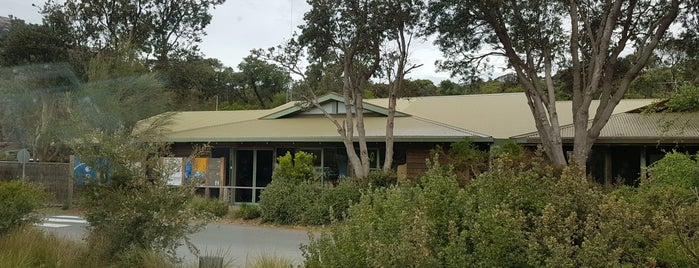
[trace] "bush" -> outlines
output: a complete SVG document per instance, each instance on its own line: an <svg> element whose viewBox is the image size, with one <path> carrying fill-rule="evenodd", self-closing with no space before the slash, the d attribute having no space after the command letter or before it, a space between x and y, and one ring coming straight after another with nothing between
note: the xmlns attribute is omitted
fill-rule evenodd
<svg viewBox="0 0 699 268"><path fill-rule="evenodd" d="M273 180L281 181L282 180L294 183L317 179L318 176L313 165L314 155L303 151L299 151L292 156L290 152L288 152L283 156L277 157L278 165L275 169L273 176Z"/></svg>
<svg viewBox="0 0 699 268"><path fill-rule="evenodd" d="M351 203L358 201L360 195L358 183L347 181L342 181L336 186L322 184L316 180L317 176L313 168L313 155L298 151L293 158L290 153L278 158L279 166L275 169L272 182L262 191L259 204L261 219L265 221L283 224L302 224L317 225L329 223L334 219L341 219Z"/></svg>
<svg viewBox="0 0 699 268"><path fill-rule="evenodd" d="M0 267L99 267L104 266L102 262L87 263L82 257L85 253L87 249L85 245L79 242L62 240L53 235L48 235L38 229L27 226L27 227L13 229L0 237Z"/></svg>
<svg viewBox="0 0 699 268"><path fill-rule="evenodd" d="M695 253L699 251L699 237L695 233L699 228L699 194L692 179L697 162L686 156L670 155L650 168L651 177L637 189L624 187L608 195L597 185L588 181L578 168L571 166L559 173L535 159L527 166L513 166L507 161L495 161L493 168L477 177L472 183L461 189L451 168L430 163L430 169L415 186L403 185L369 190L362 195L359 202L349 208L346 219L319 237L310 239L310 244L302 246L306 267L342 267L346 266L375 267L415 266L422 267L614 267L635 266L696 267L699 263Z"/></svg>
<svg viewBox="0 0 699 268"><path fill-rule="evenodd" d="M261 217L261 214L259 206L257 205L241 204L238 210L235 211L233 215L234 218L249 220L256 219Z"/></svg>
<svg viewBox="0 0 699 268"><path fill-rule="evenodd" d="M313 225L318 225L327 224L336 220L342 220L351 204L358 202L361 195L360 191L361 187L357 181L342 180L336 186L330 185L321 186L315 183L317 197L309 202L309 207L305 209L302 213L301 219L299 223Z"/></svg>
<svg viewBox="0 0 699 268"><path fill-rule="evenodd" d="M27 224L34 223L40 219L32 214L38 208L46 202L50 198L50 194L46 193L43 186L27 182L19 181L8 181L6 182L0 182L0 234L3 234L14 228L17 228Z"/></svg>
<svg viewBox="0 0 699 268"><path fill-rule="evenodd" d="M370 172L366 179L369 184L375 187L387 187L396 184L397 180L397 174L393 171L375 170Z"/></svg>
<svg viewBox="0 0 699 268"><path fill-rule="evenodd" d="M96 177L89 180L81 195L81 207L85 209L85 218L90 224L87 242L90 249L88 258L102 259L107 263L118 263L131 267L141 267L145 260L142 252L150 252L166 256L173 262L180 261L176 254L177 248L185 244L196 254L196 250L186 236L201 229L204 223L192 221L201 218L202 212L187 207L194 196L193 184L174 187L167 184L168 177L176 168L161 160L168 155L169 144L142 141L154 139L150 136L139 136L135 133L146 135L148 131L106 133L94 130L90 139L100 141L95 143L76 144L74 150L87 163L101 163L94 166Z"/></svg>
<svg viewBox="0 0 699 268"><path fill-rule="evenodd" d="M204 212L216 217L223 217L227 215L229 210L229 205L226 203L214 198L208 198L196 197L192 199L188 205L189 209L201 212Z"/></svg>
<svg viewBox="0 0 699 268"><path fill-rule="evenodd" d="M297 183L281 180L272 180L272 182L262 191L259 204L260 208L261 217L263 221L272 222L282 224L296 224L301 222L302 215L310 206L311 200L316 196L315 193L316 188L310 183L306 181Z"/></svg>

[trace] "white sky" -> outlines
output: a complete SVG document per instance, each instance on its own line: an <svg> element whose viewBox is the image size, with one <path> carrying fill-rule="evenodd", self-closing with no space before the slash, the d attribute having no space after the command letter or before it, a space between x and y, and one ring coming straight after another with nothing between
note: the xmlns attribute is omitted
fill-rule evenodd
<svg viewBox="0 0 699 268"><path fill-rule="evenodd" d="M236 68L243 58L249 55L250 50L258 48L266 49L281 44L290 38L292 32L298 29L298 25L303 23L303 14L310 8L304 0L227 0L224 4L219 6L212 12L213 18L211 24L204 29L207 33L200 45L201 50L206 57L219 59L226 65ZM436 60L441 58L441 53L430 41L420 40L414 40L411 58L411 62L424 65L414 71L409 77L413 79L430 79L437 84L442 80L449 79L449 73L437 72L434 64ZM31 5L43 6L44 0L0 0L0 16L12 15L31 23L41 23L41 18L37 8Z"/></svg>

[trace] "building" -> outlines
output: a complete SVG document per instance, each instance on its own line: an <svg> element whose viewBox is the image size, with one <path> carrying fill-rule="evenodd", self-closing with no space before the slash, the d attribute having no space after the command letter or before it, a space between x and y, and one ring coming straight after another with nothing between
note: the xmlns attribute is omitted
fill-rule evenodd
<svg viewBox="0 0 699 268"><path fill-rule="evenodd" d="M323 174L324 180L333 180L351 173L344 146L334 124L326 118L322 110L314 107L307 108L292 102L268 110L178 112L173 114L164 139L173 143L173 151L179 156L186 157L197 144L206 144L211 147L211 158L218 159L221 178L212 185L207 182L207 193L237 202L256 202L262 189L270 182L276 157L286 153L302 150L316 155L316 169ZM468 138L485 148L500 141L513 139L524 144L536 144L538 139L533 118L523 93L506 93L502 94L418 97L398 99L394 131L394 166L401 177L417 177L426 170L425 160L431 149ZM654 100L623 100L616 108L612 117L593 150L590 164L611 163L616 164L592 168L592 173L602 181L607 181L616 176L638 176L641 167L657 159L661 151L679 142L697 142L697 128L684 128L690 132L662 132L662 126L647 127L660 119L638 112L640 108L650 105ZM383 162L387 105L388 99L368 99L364 103L366 135L373 167L378 169ZM572 102L562 101L556 103L565 143L572 144ZM320 97L318 102L329 114L341 120L345 109L343 98L335 93ZM593 103L590 110L592 115L598 103ZM623 168L622 164L635 165L635 168Z"/></svg>

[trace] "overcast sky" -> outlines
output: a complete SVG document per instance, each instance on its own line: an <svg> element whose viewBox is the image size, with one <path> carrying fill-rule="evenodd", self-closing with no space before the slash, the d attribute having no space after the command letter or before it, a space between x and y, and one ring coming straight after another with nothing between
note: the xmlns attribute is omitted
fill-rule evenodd
<svg viewBox="0 0 699 268"><path fill-rule="evenodd" d="M297 30L299 24L303 23L303 15L310 7L302 0L227 0L223 5L219 6L212 12L213 18L211 23L205 30L207 34L200 45L202 53L207 57L220 59L227 66L236 67L248 53L251 49L272 47L281 44L290 38L292 32ZM424 65L413 71L409 78L416 79L429 79L437 83L445 79L449 79L449 73L437 73L433 62L441 57L441 53L433 46L431 41L419 40L414 40L411 55L411 62ZM43 5L44 0L0 0L0 16L13 15L31 23L41 23L41 17L38 13L38 8L32 7L32 4Z"/></svg>

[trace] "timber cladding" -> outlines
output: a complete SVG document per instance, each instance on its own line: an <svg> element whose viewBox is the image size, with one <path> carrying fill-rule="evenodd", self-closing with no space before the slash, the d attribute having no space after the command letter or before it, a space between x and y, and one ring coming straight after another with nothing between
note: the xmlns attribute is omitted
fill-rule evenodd
<svg viewBox="0 0 699 268"><path fill-rule="evenodd" d="M417 179L421 176L426 172L428 168L426 164L426 160L431 157L430 152L432 148L428 147L419 147L415 148L411 148L406 151L407 179Z"/></svg>
<svg viewBox="0 0 699 268"><path fill-rule="evenodd" d="M425 143L421 144L412 144L406 148L406 161L405 161L407 172L407 179L419 179L428 170L427 161L428 159L433 160L435 156L434 153L439 152L438 160L441 165L449 164L448 156L444 154L448 154L449 143L442 143L436 144ZM463 186L462 182L459 183Z"/></svg>
<svg viewBox="0 0 699 268"><path fill-rule="evenodd" d="M53 163L31 162L26 164L25 170L25 174L30 182L38 183L44 185L47 192L52 193L57 203L68 203L72 201L73 187L71 177L72 173L69 163ZM5 161L0 161L0 181L6 181L18 179L22 176L22 166L19 162Z"/></svg>

